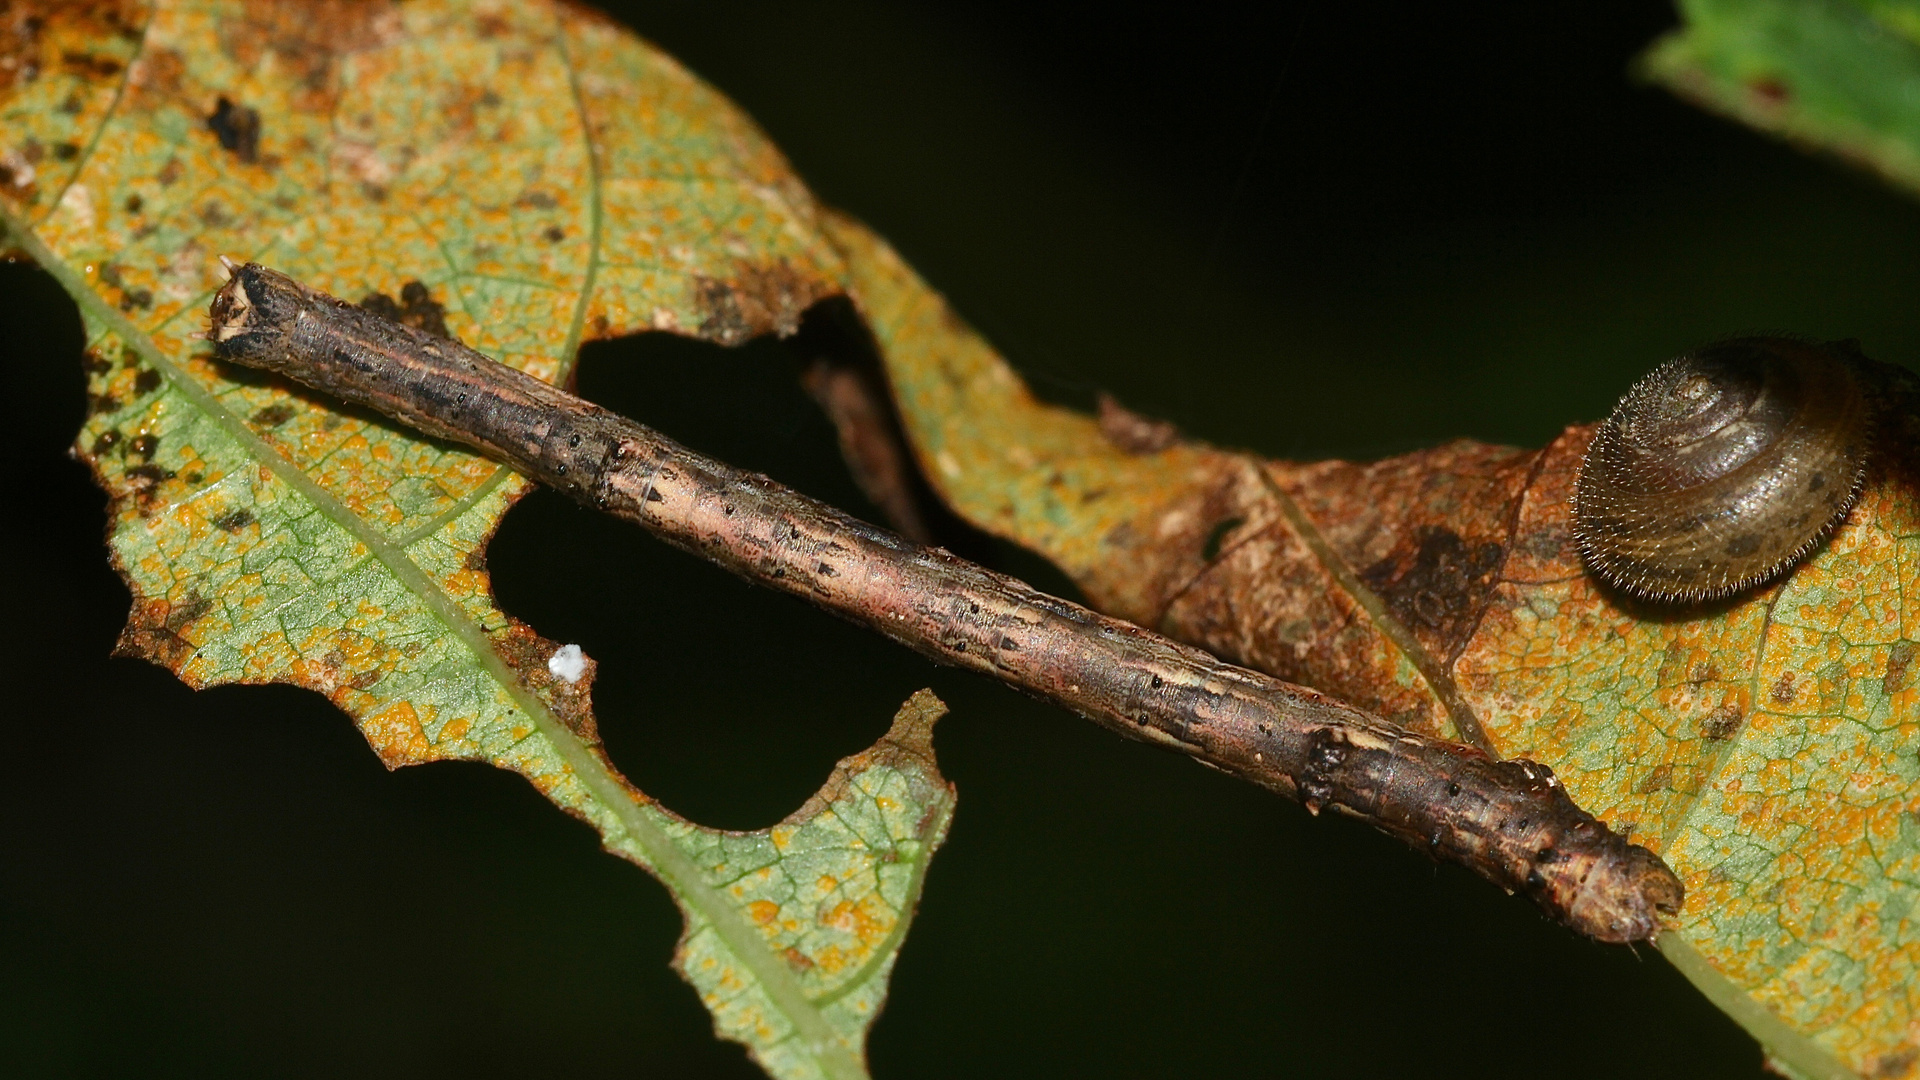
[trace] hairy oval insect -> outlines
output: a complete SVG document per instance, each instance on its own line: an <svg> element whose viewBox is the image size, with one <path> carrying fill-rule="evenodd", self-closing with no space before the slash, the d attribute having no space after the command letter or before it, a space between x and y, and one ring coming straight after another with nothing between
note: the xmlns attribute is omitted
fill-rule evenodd
<svg viewBox="0 0 1920 1080"><path fill-rule="evenodd" d="M1745 337L1716 342L1664 363L1629 390L1593 439L1576 481L1573 536L1588 568L1607 583L1634 596L1660 601L1695 602L1726 597L1779 576L1809 552L1846 516L1859 492L1872 442L1875 412L1865 364L1843 347L1781 337Z"/></svg>

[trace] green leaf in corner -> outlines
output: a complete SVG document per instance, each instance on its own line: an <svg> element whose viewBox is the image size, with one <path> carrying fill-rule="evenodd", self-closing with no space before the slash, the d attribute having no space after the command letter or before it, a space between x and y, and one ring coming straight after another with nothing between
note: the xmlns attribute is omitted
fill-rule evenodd
<svg viewBox="0 0 1920 1080"><path fill-rule="evenodd" d="M1912 0L1680 0L1685 26L1657 42L1640 60L1646 76L1704 107L1779 136L1853 160L1911 191L1920 191L1920 4Z"/></svg>

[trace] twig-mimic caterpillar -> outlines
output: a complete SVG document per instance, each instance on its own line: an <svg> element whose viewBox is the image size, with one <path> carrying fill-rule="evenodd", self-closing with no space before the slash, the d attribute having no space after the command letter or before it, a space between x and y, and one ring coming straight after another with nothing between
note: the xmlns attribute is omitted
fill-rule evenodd
<svg viewBox="0 0 1920 1080"><path fill-rule="evenodd" d="M526 474L754 582L796 595L934 659L992 677L1129 737L1159 743L1320 810L1330 807L1472 869L1510 892L1523 891L1564 924L1605 942L1650 940L1683 902L1682 883L1661 860L1576 806L1547 767L1523 760L1495 760L1475 749L1421 736L1302 687L1223 662L1202 651L1038 591L941 550L916 545L767 479L702 456L649 429L447 339L435 337L307 287L280 273L252 263L235 266L212 302L210 340L221 359L272 371L434 435L470 445Z"/></svg>

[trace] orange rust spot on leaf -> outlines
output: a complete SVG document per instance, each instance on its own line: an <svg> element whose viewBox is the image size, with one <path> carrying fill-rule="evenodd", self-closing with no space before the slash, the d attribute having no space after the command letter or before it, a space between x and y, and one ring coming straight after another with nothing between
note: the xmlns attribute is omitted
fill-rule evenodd
<svg viewBox="0 0 1920 1080"><path fill-rule="evenodd" d="M401 701L362 720L359 726L372 748L389 769L436 760L437 756L427 739L415 709L410 702Z"/></svg>
<svg viewBox="0 0 1920 1080"><path fill-rule="evenodd" d="M850 933L865 945L876 942L890 931L893 919L873 910L870 906L874 899L871 895L859 901L846 900L837 904L820 918L821 925Z"/></svg>
<svg viewBox="0 0 1920 1080"><path fill-rule="evenodd" d="M772 924L779 917L779 905L769 900L757 900L747 905L747 911L755 923L764 926Z"/></svg>

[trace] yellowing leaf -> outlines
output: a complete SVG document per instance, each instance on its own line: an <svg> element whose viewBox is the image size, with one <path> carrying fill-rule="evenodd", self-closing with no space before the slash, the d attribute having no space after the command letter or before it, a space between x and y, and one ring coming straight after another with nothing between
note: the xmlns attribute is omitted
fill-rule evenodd
<svg viewBox="0 0 1920 1080"><path fill-rule="evenodd" d="M671 889L688 919L678 964L714 1012L716 1026L779 1077L863 1076L864 1039L953 803L928 744L938 701L917 696L879 747L844 763L815 800L775 829L741 835L697 828L630 787L599 750L589 695L593 671L551 662L559 648L495 607L483 558L486 539L526 483L493 463L267 381L219 368L192 337L221 274L216 255L265 261L345 296L398 295L408 313L548 380L566 380L582 339L653 327L729 342L794 327L802 309L838 286L839 256L815 231L813 202L753 125L675 63L605 20L577 8L535 3L235 3L16 5L0 15L0 210L10 245L38 260L76 297L86 325L91 414L77 448L110 494L112 555L136 597L120 648L165 665L190 684L289 682L323 692L350 715L389 766L464 757L515 770Z"/></svg>
<svg viewBox="0 0 1920 1080"><path fill-rule="evenodd" d="M1584 573L1569 532L1571 482L1593 428L1577 426L1540 452L1458 443L1371 465L1273 463L1188 442L1155 449L1132 440L1133 425L1099 421L1038 402L1000 358L885 246L852 224L835 223L859 303L879 341L910 438L941 495L977 525L1046 553L1100 606L1250 665L1332 691L1409 725L1551 764L1578 802L1665 856L1689 891L1680 926L1659 945L1699 987L1763 1041L1782 1067L1805 1076L1920 1076L1920 933L1920 700L1911 667L1920 643L1920 611L1910 594L1920 575L1920 450L1913 427L1893 424L1859 505L1830 543L1790 579L1728 606L1687 614L1624 608ZM1902 373L1890 390L1889 415L1916 416L1914 380Z"/></svg>

